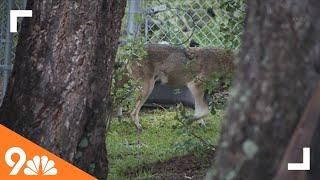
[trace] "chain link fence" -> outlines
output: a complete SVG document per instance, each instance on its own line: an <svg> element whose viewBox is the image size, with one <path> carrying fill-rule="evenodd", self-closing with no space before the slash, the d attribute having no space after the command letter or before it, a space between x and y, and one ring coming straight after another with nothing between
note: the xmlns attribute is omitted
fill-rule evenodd
<svg viewBox="0 0 320 180"><path fill-rule="evenodd" d="M4 45L6 41L6 31L7 25L6 27L7 17L7 8L8 6L6 1L1 1L0 4L0 10L1 14L0 19L0 59L0 65L3 65L4 55L4 50L5 52Z"/></svg>
<svg viewBox="0 0 320 180"><path fill-rule="evenodd" d="M8 31L9 23L8 24L9 18L9 11L10 7L8 6L12 6L11 2L6 0L7 1L1 1L0 4L0 13L1 11L0 20L0 47L0 103L4 93L4 92L6 88L8 76L7 66L8 62L7 61L10 54L11 48L11 35Z"/></svg>
<svg viewBox="0 0 320 180"><path fill-rule="evenodd" d="M9 18L10 10L13 9L20 10L25 9L27 0L4 0L0 1L0 104L5 93L8 83L12 67L12 61L14 58L14 54L15 48L17 41L17 34L13 35L10 31L9 26L10 16ZM18 23L20 23L22 19L19 19Z"/></svg>
<svg viewBox="0 0 320 180"><path fill-rule="evenodd" d="M242 26L244 19L244 14L245 6L244 0L236 0L232 2L225 0L150 0L128 0L128 4L127 33L137 35L144 36L146 43L157 43L166 42L175 45L188 45L191 41L196 42L200 47L215 46L233 49L237 49L240 45L240 35L242 31Z"/></svg>
<svg viewBox="0 0 320 180"><path fill-rule="evenodd" d="M144 32L147 42L153 43L157 43L163 41L169 42L172 44L176 44L178 45L187 43L192 39L197 42L203 46L214 45L223 46L223 44L214 32L215 32L217 26L214 20L215 14L208 12L211 3L208 1L186 1L183 3L179 3L164 1L146 1L144 5L146 9L146 13L145 26Z"/></svg>

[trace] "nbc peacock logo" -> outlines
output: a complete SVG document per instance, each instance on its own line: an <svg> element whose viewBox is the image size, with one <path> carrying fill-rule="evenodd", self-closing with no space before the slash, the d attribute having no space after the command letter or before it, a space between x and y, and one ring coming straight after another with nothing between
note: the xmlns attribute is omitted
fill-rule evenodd
<svg viewBox="0 0 320 180"><path fill-rule="evenodd" d="M41 173L44 175L57 175L58 170L53 166L55 166L55 162L53 160L49 160L47 156L41 156L41 159L40 156L34 156L32 160L28 160L26 164L27 166L24 170L24 174L27 175L38 175ZM41 170L40 172L40 168L41 166Z"/></svg>

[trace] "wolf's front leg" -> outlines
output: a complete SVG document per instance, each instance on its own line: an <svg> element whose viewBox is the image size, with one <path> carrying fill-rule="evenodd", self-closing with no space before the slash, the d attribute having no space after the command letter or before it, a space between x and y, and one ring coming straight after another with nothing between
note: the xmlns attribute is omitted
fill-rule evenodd
<svg viewBox="0 0 320 180"><path fill-rule="evenodd" d="M155 81L154 77L150 78L152 79L144 80L143 83L143 87L142 85L140 100L137 101L135 108L131 113L131 117L134 122L137 129L138 133L141 133L142 131L142 127L139 120L139 113L143 105L146 101L150 95L154 87Z"/></svg>

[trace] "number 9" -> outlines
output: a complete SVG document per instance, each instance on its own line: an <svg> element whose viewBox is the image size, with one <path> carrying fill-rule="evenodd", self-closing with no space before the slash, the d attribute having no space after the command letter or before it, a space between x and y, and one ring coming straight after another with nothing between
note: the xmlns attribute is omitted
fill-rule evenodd
<svg viewBox="0 0 320 180"><path fill-rule="evenodd" d="M17 147L13 147L9 149L8 149L5 155L5 160L8 166L13 167L13 168L10 173L10 175L17 175L19 171L22 167L24 164L26 160L26 154L21 148ZM12 155L14 154L18 154L19 155L19 159L18 162L14 162L12 159Z"/></svg>

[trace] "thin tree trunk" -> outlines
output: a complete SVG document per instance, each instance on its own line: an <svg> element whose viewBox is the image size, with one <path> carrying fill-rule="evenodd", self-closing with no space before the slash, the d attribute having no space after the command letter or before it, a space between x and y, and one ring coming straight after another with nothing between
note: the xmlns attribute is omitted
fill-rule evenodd
<svg viewBox="0 0 320 180"><path fill-rule="evenodd" d="M221 138L219 144L217 154L213 168L208 175L208 179L221 179L268 180L272 179L276 172L280 161L287 146L291 136L301 116L319 77L314 64L319 64L320 46L320 40L319 36L320 26L318 19L320 15L320 2L315 0L308 0L304 1L298 0L248 0L247 15L242 47L238 65L239 69L236 75L230 103L226 119L223 125Z"/></svg>
<svg viewBox="0 0 320 180"><path fill-rule="evenodd" d="M105 145L106 123L110 117L110 90L113 67L122 18L124 13L126 0L103 0L81 1L58 0L54 1L29 0L27 9L33 9L33 18L26 18L23 23L22 30L17 48L13 72L5 99L0 111L0 122L15 131L100 179L105 179L107 174L106 143Z"/></svg>

